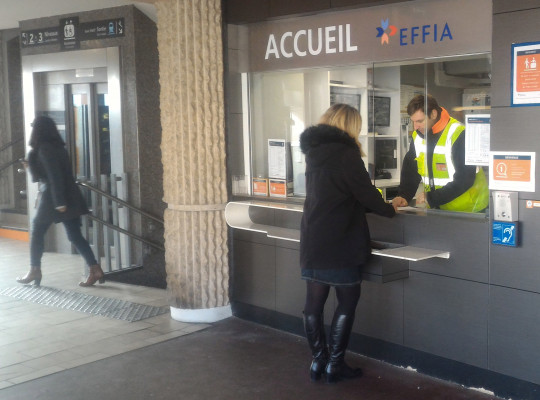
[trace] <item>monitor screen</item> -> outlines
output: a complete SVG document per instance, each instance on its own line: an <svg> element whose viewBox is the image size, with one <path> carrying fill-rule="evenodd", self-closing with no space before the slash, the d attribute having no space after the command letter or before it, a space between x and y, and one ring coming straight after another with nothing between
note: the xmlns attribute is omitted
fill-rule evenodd
<svg viewBox="0 0 540 400"><path fill-rule="evenodd" d="M375 142L375 166L377 170L392 169L397 168L397 157L396 159L397 141L394 139L377 139Z"/></svg>
<svg viewBox="0 0 540 400"><path fill-rule="evenodd" d="M369 117L368 122L370 130L374 126L379 126L386 127L390 126L390 105L391 101L390 97L374 96L369 96Z"/></svg>

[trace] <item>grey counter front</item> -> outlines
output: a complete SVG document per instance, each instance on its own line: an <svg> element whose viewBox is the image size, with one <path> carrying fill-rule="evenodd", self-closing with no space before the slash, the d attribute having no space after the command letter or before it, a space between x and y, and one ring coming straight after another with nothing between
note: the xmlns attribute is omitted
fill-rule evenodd
<svg viewBox="0 0 540 400"><path fill-rule="evenodd" d="M298 243L300 239L300 222L303 206L299 204L278 203L258 201L245 201L243 202L231 202L227 204L225 212L226 221L232 228L265 234L268 238ZM418 247L406 244L405 238L401 235L396 236L396 241L385 240L385 236L381 236L377 242L377 246L371 252L376 256L365 266L363 274L365 280L383 283L398 279L403 279L409 277L409 263L436 257L441 258L450 258L450 252L440 249L433 249L425 247ZM398 233L402 232L402 227L398 225L399 229Z"/></svg>
<svg viewBox="0 0 540 400"><path fill-rule="evenodd" d="M483 215L472 217L450 216L444 213L421 215L410 213L400 213L391 219L369 214L368 221L372 240L416 248L438 250L437 256L417 261L374 255L366 269L351 342L351 349L366 355L401 365L405 363L427 373L437 373L429 369L441 361L444 368L450 367L473 376L478 371L490 370L489 357L488 324L498 323L498 319L490 320L490 297L489 266L490 238L489 219ZM230 220L232 210L244 214L244 223L256 225L247 230L232 219L231 241L232 261L231 299L236 316L300 334L302 334L302 314L305 298L305 283L300 279L298 231L302 214L300 205L233 205L227 214ZM337 301L332 294L325 310L325 320L329 323ZM284 229L268 233L267 226ZM513 365L519 365L519 360L505 359ZM280 234L288 238L277 238Z"/></svg>

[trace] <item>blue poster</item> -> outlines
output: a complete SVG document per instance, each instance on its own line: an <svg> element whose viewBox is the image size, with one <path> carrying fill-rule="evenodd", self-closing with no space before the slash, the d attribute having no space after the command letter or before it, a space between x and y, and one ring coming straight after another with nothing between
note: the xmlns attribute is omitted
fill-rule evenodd
<svg viewBox="0 0 540 400"><path fill-rule="evenodd" d="M492 227L492 243L495 244L514 247L517 247L518 239L517 241L518 231L518 227L517 222L504 222L494 221Z"/></svg>

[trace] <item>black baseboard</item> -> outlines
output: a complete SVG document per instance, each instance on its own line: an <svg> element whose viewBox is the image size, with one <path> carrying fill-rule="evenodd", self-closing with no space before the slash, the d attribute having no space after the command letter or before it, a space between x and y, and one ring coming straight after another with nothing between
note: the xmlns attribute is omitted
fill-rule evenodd
<svg viewBox="0 0 540 400"><path fill-rule="evenodd" d="M540 385L518 379L513 377L427 353L359 334L353 333L350 340L349 349L354 352L398 366L413 368L423 374L472 388L482 388L493 392L496 396L515 399L540 399ZM302 319L244 303L232 302L233 315L237 317L291 333L304 336Z"/></svg>

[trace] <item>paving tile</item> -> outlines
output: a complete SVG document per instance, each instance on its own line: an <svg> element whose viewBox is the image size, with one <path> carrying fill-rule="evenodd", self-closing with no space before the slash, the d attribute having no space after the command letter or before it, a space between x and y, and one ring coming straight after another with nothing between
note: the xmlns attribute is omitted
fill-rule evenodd
<svg viewBox="0 0 540 400"><path fill-rule="evenodd" d="M32 359L21 363L21 365L29 367L36 370L40 370L56 366L64 362L74 361L72 360L80 359L80 355L69 350L64 350L59 352L53 353L43 357L37 358Z"/></svg>
<svg viewBox="0 0 540 400"><path fill-rule="evenodd" d="M14 385L13 383L6 381L0 381L0 390Z"/></svg>
<svg viewBox="0 0 540 400"><path fill-rule="evenodd" d="M31 373L31 372L35 372L35 370L29 367L21 365L22 364L16 364L11 366L0 368L0 381L6 381L16 377L19 376Z"/></svg>
<svg viewBox="0 0 540 400"><path fill-rule="evenodd" d="M62 371L65 369L58 366L54 366L44 369L38 370L28 374L18 376L8 380L10 382L17 384L25 382L32 380L58 372Z"/></svg>

